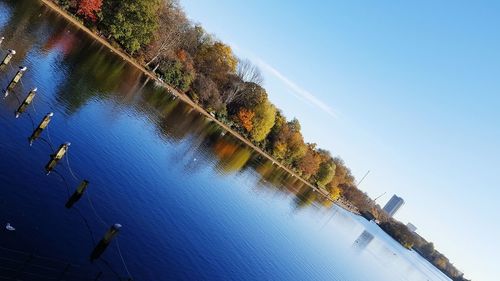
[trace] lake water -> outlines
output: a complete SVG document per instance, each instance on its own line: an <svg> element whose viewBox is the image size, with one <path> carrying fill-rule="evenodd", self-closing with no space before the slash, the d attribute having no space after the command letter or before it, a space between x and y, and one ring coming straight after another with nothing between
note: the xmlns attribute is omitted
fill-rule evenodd
<svg viewBox="0 0 500 281"><path fill-rule="evenodd" d="M34 0L0 0L0 36L5 36L0 55L4 57L9 47L18 52L9 65L0 68L0 88L5 88L20 65L29 67L20 83L5 99L0 100L0 281L17 275L18 280L52 280L54 263L40 257L33 262L46 263L45 267L29 264L21 270L23 255L15 250L53 258L81 266L60 280L87 280L101 270L105 274L98 280L117 280L116 276L133 276L134 280L366 280L374 281L427 280L450 280L415 253L401 247L374 224L330 204L261 157L185 104L150 82L137 70ZM91 235L98 241L112 223L121 223L124 227L100 259L91 264L88 257L94 246ZM72 143L67 155L50 175L45 175L44 168L51 153L50 144L57 146L67 141ZM55 113L47 131L30 148L27 139L42 117L49 112ZM70 210L63 207L68 197L83 178L91 182L83 198ZM32 106L18 119L14 118L15 109L33 86L39 89ZM2 228L8 221L15 227L15 232ZM78 211L89 222L87 226Z"/></svg>

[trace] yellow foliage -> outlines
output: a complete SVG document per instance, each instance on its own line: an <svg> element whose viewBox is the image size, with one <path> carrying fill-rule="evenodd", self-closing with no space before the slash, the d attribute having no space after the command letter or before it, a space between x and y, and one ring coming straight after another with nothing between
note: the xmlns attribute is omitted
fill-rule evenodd
<svg viewBox="0 0 500 281"><path fill-rule="evenodd" d="M337 186L335 187L333 187L330 192L330 198L333 200L338 200L340 198L341 194L341 189Z"/></svg>
<svg viewBox="0 0 500 281"><path fill-rule="evenodd" d="M220 55L220 59L225 62L225 64L229 67L229 71L233 73L235 72L237 67L238 61L234 55L230 46L227 45L220 42L216 42L214 45L215 52L219 54Z"/></svg>
<svg viewBox="0 0 500 281"><path fill-rule="evenodd" d="M265 139L265 138L269 133L275 122L276 110L275 106L266 100L256 106L255 111L255 118L253 118L253 129L251 133L253 140L259 142Z"/></svg>
<svg viewBox="0 0 500 281"><path fill-rule="evenodd" d="M277 142L275 145L273 152L275 157L279 158L277 159L282 159L284 158L287 151L287 144L282 142Z"/></svg>

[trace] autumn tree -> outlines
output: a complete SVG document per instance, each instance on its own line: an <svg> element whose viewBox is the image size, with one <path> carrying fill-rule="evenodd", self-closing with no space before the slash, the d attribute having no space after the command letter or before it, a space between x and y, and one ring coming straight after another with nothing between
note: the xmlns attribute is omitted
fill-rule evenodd
<svg viewBox="0 0 500 281"><path fill-rule="evenodd" d="M227 104L229 114L236 114L242 107L253 110L258 105L265 102L268 98L267 94L264 88L263 88L257 84L250 82L246 82L241 86L241 90L237 97L233 99L231 103Z"/></svg>
<svg viewBox="0 0 500 281"><path fill-rule="evenodd" d="M305 155L307 148L304 142L303 137L300 131L300 123L295 119L287 122L287 120L278 109L276 115L275 124L268 137L268 148L274 157L286 164L290 165L296 162Z"/></svg>
<svg viewBox="0 0 500 281"><path fill-rule="evenodd" d="M185 92L189 90L193 81L195 80L196 74L191 57L187 52L181 49L177 51L175 55L171 58L164 58L160 60L159 66L157 71L164 80L167 83L182 92Z"/></svg>
<svg viewBox="0 0 500 281"><path fill-rule="evenodd" d="M305 179L309 179L312 175L314 175L318 172L321 160L319 155L315 150L315 146L311 144L308 144L307 150L304 156L299 160L297 164L297 168L301 171L302 175Z"/></svg>
<svg viewBox="0 0 500 281"><path fill-rule="evenodd" d="M329 185L328 184L327 188L329 192L329 195L330 199L335 200L339 199L340 198L342 194L342 190L338 187L332 187Z"/></svg>
<svg viewBox="0 0 500 281"><path fill-rule="evenodd" d="M189 22L178 2L174 0L166 0L161 6L161 10L160 10L158 27L154 35L154 38L148 46L146 53L148 60L145 65L148 66L162 57L170 57L181 48L185 31L190 28Z"/></svg>
<svg viewBox="0 0 500 281"><path fill-rule="evenodd" d="M372 212L372 210L374 206L374 204L370 197L365 193L360 190L353 184L352 184L343 183L338 186L340 187L342 191L343 197L353 204L359 211Z"/></svg>
<svg viewBox="0 0 500 281"><path fill-rule="evenodd" d="M79 0L76 14L79 15L83 16L86 20L88 20L92 22L96 22L98 18L98 14L100 13L102 6L102 0Z"/></svg>
<svg viewBox="0 0 500 281"><path fill-rule="evenodd" d="M254 112L250 110L245 108L241 108L237 115L238 119L242 126L247 132L251 132L253 128L253 121L255 114Z"/></svg>
<svg viewBox="0 0 500 281"><path fill-rule="evenodd" d="M331 182L335 174L335 164L330 163L326 162L322 162L324 163L321 163L318 171L316 175L317 184L321 187L325 187L327 184Z"/></svg>
<svg viewBox="0 0 500 281"><path fill-rule="evenodd" d="M180 47L184 49L188 52L195 58L200 49L204 46L212 45L215 41L212 35L206 32L202 26L198 24L193 25L189 24L183 32L183 39Z"/></svg>
<svg viewBox="0 0 500 281"><path fill-rule="evenodd" d="M286 117L282 114L281 110L277 110L275 118L275 122L273 127L268 135L268 145L267 149L271 152L273 156L279 160L283 160L287 149L286 139L288 135L288 131L286 127Z"/></svg>
<svg viewBox="0 0 500 281"><path fill-rule="evenodd" d="M251 135L253 140L257 142L260 142L266 138L274 124L275 120L276 109L274 105L272 104L266 99L265 101L260 103L256 105L255 110L255 115L253 119L253 127L251 131Z"/></svg>
<svg viewBox="0 0 500 281"><path fill-rule="evenodd" d="M204 107L209 111L217 111L221 110L223 106L220 99L220 95L216 85L210 78L205 76L201 74L198 74L194 82L191 90L189 93L192 98L200 103Z"/></svg>
<svg viewBox="0 0 500 281"><path fill-rule="evenodd" d="M286 155L286 159L288 159L289 163L296 163L300 158L304 156L307 151L307 147L305 143L302 135L300 131L291 130L293 131L287 141L287 147L288 147Z"/></svg>
<svg viewBox="0 0 500 281"><path fill-rule="evenodd" d="M223 85L227 78L228 74L236 72L237 60L235 56L234 56L230 47L222 42L217 41L213 43L202 44L198 50L195 57L195 64L197 71L210 78L218 85Z"/></svg>
<svg viewBox="0 0 500 281"><path fill-rule="evenodd" d="M334 163L335 167L335 173L333 178L331 182L332 185L337 187L341 185L352 186L354 185L354 178L350 170L345 164L343 160L339 158L333 158L332 161Z"/></svg>
<svg viewBox="0 0 500 281"><path fill-rule="evenodd" d="M146 45L150 43L158 26L158 11L161 4L161 0L106 0L103 6L103 13L104 19L102 23L105 29L113 39L120 43L127 51L133 54Z"/></svg>

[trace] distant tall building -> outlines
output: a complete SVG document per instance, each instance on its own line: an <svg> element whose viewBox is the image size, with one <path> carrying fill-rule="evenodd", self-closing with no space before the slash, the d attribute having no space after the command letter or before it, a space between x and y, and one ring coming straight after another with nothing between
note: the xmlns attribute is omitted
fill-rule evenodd
<svg viewBox="0 0 500 281"><path fill-rule="evenodd" d="M417 229L417 227L411 223L409 221L406 226L407 226L407 227L411 232L415 232Z"/></svg>
<svg viewBox="0 0 500 281"><path fill-rule="evenodd" d="M399 209L404 203L404 200L396 195L393 195L392 197L387 203L384 207L383 209L388 215L392 217Z"/></svg>

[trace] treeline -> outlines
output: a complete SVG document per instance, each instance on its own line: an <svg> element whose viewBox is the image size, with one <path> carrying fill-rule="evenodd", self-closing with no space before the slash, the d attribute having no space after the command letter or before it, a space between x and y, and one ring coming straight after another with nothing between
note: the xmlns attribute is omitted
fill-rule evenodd
<svg viewBox="0 0 500 281"><path fill-rule="evenodd" d="M443 254L434 249L433 243L426 240L416 233L411 231L402 223L387 215L380 205L375 204L375 202L365 194L360 194L355 191L353 193L351 188L347 188L343 195L349 200L353 202L358 208L362 214L369 214L369 217L372 217L378 221L378 225L388 234L397 241L404 247L408 249L413 249L419 253L424 258L449 277L455 281L471 281L463 278L463 273L456 268Z"/></svg>
<svg viewBox="0 0 500 281"><path fill-rule="evenodd" d="M413 249L437 268L453 280L456 281L471 281L464 278L462 273L441 253L436 250L432 242L428 242L420 236L414 232L412 232L403 224L393 219L388 220L379 224L381 228L406 248Z"/></svg>
<svg viewBox="0 0 500 281"><path fill-rule="evenodd" d="M177 0L52 0L82 20L84 24L106 39L116 47L122 49L159 76L166 83L188 96L216 118L244 136L250 141L312 184L328 191L332 199L342 197L355 206L359 211L371 214L381 222L381 226L404 246L414 248L418 241L406 227L388 216L369 196L358 189L351 171L340 158L332 156L330 152L319 148L313 143L306 142L302 135L300 122L296 119L288 120L277 107L269 101L267 92L263 87L263 78L259 69L249 61L236 57L229 46L207 32L200 26L189 21ZM442 255L429 253L423 256L452 277L458 272Z"/></svg>
<svg viewBox="0 0 500 281"><path fill-rule="evenodd" d="M328 190L334 199L339 197L343 191L363 194L354 186L354 177L341 159L332 156L329 151L317 148L316 144L305 142L298 119L288 120L277 107L269 101L267 92L263 87L263 78L259 69L249 61L235 57L230 47L205 31L202 27L189 21L178 2L173 0L55 0L59 5L82 19L85 24L118 47L124 50L157 74L162 80L188 96L219 120L227 125L315 186Z"/></svg>

